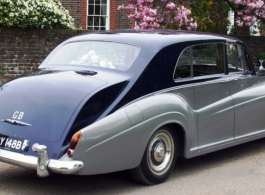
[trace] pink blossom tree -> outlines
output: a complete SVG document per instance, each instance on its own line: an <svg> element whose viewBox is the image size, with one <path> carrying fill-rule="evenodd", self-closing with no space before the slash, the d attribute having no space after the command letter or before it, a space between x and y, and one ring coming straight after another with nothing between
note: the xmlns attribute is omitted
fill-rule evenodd
<svg viewBox="0 0 265 195"><path fill-rule="evenodd" d="M235 21L237 26L241 27L246 26L251 26L252 24L258 20L264 23L265 21L265 5L264 0L235 0L231 1L229 0L224 0L236 14Z"/></svg>
<svg viewBox="0 0 265 195"><path fill-rule="evenodd" d="M170 28L185 29L192 30L197 28L197 21L193 20L200 17L193 16L190 8L199 5L205 5L215 3L220 3L220 1L206 0L192 0L188 1L182 0L127 0L127 4L120 5L117 9L121 11L124 10L130 12L129 19L135 23L135 28L140 28L144 29L153 28ZM259 21L265 24L265 0L222 0L235 12L235 24L239 27L247 27L253 25L254 22ZM220 6L224 6L222 2Z"/></svg>
<svg viewBox="0 0 265 195"><path fill-rule="evenodd" d="M135 29L145 29L166 28L170 28L174 27L180 29L185 29L192 30L197 28L197 24L191 16L191 10L186 7L182 4L180 0L128 0L128 4L118 6L118 10L123 11L121 10L126 10L130 12L129 19L135 23Z"/></svg>

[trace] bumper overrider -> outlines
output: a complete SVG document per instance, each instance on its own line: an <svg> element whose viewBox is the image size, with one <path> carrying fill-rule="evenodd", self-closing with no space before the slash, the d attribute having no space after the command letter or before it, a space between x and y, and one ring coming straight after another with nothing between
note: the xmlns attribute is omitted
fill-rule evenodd
<svg viewBox="0 0 265 195"><path fill-rule="evenodd" d="M16 165L18 166L37 170L37 175L41 177L45 177L49 176L49 172L57 173L62 174L73 174L77 172L82 169L84 165L82 161L77 161L73 160L69 161L59 160L49 159L47 151L47 147L43 145L38 145L36 148L36 152L38 153L38 157L32 156L27 156L23 154L17 153L10 151L0 149L0 161L3 162L10 164Z"/></svg>

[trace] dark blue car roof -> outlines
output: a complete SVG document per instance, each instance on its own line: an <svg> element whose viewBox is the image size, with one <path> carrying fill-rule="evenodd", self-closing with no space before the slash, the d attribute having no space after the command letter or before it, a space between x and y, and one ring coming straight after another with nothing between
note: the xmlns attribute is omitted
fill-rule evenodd
<svg viewBox="0 0 265 195"><path fill-rule="evenodd" d="M130 29L128 30L104 31L91 32L82 34L74 37L68 40L67 42L77 41L90 40L112 41L123 42L134 44L139 46L143 46L149 44L158 49L176 43L185 42L189 41L216 40L232 42L242 42L235 38L222 35L192 31L170 30L134 30ZM154 43L155 40L155 45Z"/></svg>

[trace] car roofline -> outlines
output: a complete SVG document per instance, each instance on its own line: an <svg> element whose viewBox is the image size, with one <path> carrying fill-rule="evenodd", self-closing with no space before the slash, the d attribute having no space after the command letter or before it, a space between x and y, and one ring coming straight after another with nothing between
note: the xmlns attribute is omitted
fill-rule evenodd
<svg viewBox="0 0 265 195"><path fill-rule="evenodd" d="M163 47L167 45L184 42L191 41L198 41L203 40L216 41L221 40L219 41L236 42L243 42L236 38L224 35L194 31L174 30L142 30L126 29L124 30L97 31L83 33L67 40L65 43L73 42L78 41L107 41L122 42L135 45L142 46L151 42L155 40L158 47Z"/></svg>

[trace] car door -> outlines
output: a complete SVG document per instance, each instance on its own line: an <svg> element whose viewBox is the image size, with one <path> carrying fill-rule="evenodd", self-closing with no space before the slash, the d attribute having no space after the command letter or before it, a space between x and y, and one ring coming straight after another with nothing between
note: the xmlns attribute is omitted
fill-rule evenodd
<svg viewBox="0 0 265 195"><path fill-rule="evenodd" d="M175 79L182 79L182 77L189 77L193 80L194 94L194 108L197 115L197 119L198 145L202 148L225 141L233 140L234 120L234 116L233 101L231 96L229 80L229 76L225 74L225 60L224 56L225 52L225 44L221 42L213 43L200 44L192 46L183 51L180 57L175 74ZM183 61L183 63L179 62Z"/></svg>
<svg viewBox="0 0 265 195"><path fill-rule="evenodd" d="M260 131L264 131L265 127L265 119L264 121L265 113L265 96L264 83L265 77L254 74L250 64L246 57L243 45L232 43L227 43L227 51L228 67L231 89L231 93L233 100L235 112L235 123L234 138L241 138L245 136L251 135L254 133L259 133Z"/></svg>

